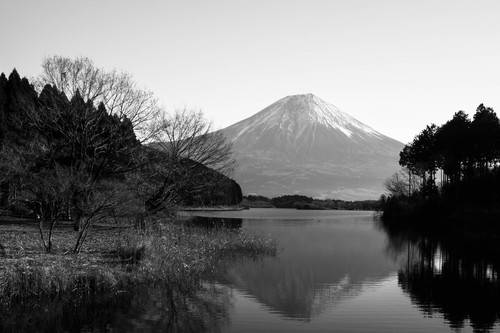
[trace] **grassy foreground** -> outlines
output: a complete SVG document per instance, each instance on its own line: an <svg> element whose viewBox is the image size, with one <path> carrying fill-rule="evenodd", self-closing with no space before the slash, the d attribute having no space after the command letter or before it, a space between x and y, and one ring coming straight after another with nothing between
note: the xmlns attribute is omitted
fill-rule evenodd
<svg viewBox="0 0 500 333"><path fill-rule="evenodd" d="M40 300L63 298L79 299L98 295L123 292L135 285L147 283L165 283L180 290L193 291L214 272L220 261L234 257L268 255L274 255L276 250L276 242L261 236L246 234L238 230L193 228L176 223L157 224L154 231L139 233L132 228L102 227L94 230L82 253L78 255L70 254L76 235L67 227L58 228L54 237L55 251L51 254L44 253L35 224L0 224L1 239L0 256L0 303L2 307Z"/></svg>

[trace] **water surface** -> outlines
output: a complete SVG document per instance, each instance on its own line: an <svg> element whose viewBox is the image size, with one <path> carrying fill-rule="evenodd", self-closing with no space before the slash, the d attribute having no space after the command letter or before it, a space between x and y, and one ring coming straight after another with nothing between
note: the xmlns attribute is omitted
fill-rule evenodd
<svg viewBox="0 0 500 333"><path fill-rule="evenodd" d="M193 220L185 225L205 228L222 227L245 232L269 235L279 243L276 257L239 258L223 263L212 279L200 291L188 293L173 290L167 285L144 286L116 296L110 295L88 299L81 303L53 301L46 304L43 309L37 309L28 304L20 304L18 311L0 315L5 332L37 331L52 332L344 332L499 332L500 304L500 291L498 270L500 266L500 243L497 238L486 235L434 236L382 226L373 216L373 212L337 211L304 211L288 209L253 209L239 212L196 212L204 217Z"/></svg>
<svg viewBox="0 0 500 333"><path fill-rule="evenodd" d="M410 237L385 231L373 217L373 212L331 211L305 211L282 209L253 209L249 211L208 213L200 214L206 216L241 218L241 228L246 231L268 234L279 242L279 251L277 257L233 262L222 270L214 287L227 291L231 296L228 320L219 330L227 332L443 332L500 331L498 325L500 296L496 266L482 256L463 259L451 248L446 249L423 237Z"/></svg>

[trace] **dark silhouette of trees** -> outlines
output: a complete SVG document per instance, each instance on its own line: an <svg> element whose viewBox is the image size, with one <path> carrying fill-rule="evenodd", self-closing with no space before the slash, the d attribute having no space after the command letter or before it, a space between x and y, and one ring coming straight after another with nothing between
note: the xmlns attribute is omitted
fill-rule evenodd
<svg viewBox="0 0 500 333"><path fill-rule="evenodd" d="M15 70L13 71L2 94L2 102L5 120L0 158L3 177L9 188L17 180L16 190L23 200L29 201L39 219L40 236L47 253L52 250L52 232L58 220L74 215L76 229L80 233L73 252L78 253L93 223L101 217L100 211L115 204L111 182L120 178L122 173L129 168L130 155L139 147L132 125L127 118L109 114L102 103L96 108L91 101L84 101L78 92L68 101L66 95L50 85L46 85L38 96L34 88L25 78L21 79Z"/></svg>
<svg viewBox="0 0 500 333"><path fill-rule="evenodd" d="M100 81L91 81L103 73L84 62L83 77L77 76L71 80L67 72L54 72L62 75L64 91L51 84L44 85L39 94L26 78L21 79L15 69L7 79L2 73L0 80L0 158L1 203L4 207L13 202L12 193L32 208L39 220L40 237L47 252L51 252L53 230L60 219L72 219L78 235L73 252L79 253L94 224L107 217L110 211L124 211L144 217L143 211L148 205L163 208L173 205L194 204L208 205L221 204L238 204L241 200L241 189L237 183L227 177L234 167L232 147L219 132L213 132L200 113L177 113L172 117L165 117L154 123L148 123L157 104L150 104L149 95L134 95L134 86L124 78L112 82L127 86L126 90L101 88L95 96L89 94ZM140 107L127 99L110 111L102 98L103 94L115 94L115 100L136 96ZM145 146L136 135L139 129L157 130L155 138L164 139ZM80 94L80 87L87 90Z"/></svg>
<svg viewBox="0 0 500 333"><path fill-rule="evenodd" d="M476 168L482 176L492 167L499 161L500 155L500 123L496 114L493 109L480 104L477 109L471 124L472 150Z"/></svg>
<svg viewBox="0 0 500 333"><path fill-rule="evenodd" d="M23 145L31 140L31 136L29 128L25 122L26 114L25 110L31 109L37 104L37 95L32 86L26 78L21 79L15 68L7 80L3 72L0 78L0 116L3 120L0 126L1 131L0 138L0 150L2 153L0 156L0 205L4 207L8 205L9 197L12 191L11 186L12 183L19 180L19 175L25 167L20 162L18 153Z"/></svg>
<svg viewBox="0 0 500 333"><path fill-rule="evenodd" d="M313 198L301 195L284 195L282 196L276 197L271 199L271 202L275 207L280 208L296 208L296 204L299 203L312 204L314 200Z"/></svg>
<svg viewBox="0 0 500 333"><path fill-rule="evenodd" d="M422 180L417 196L409 197L406 192L412 192L409 185L408 191L403 190L404 184L411 184L407 180L397 179L393 176L386 181L386 187L391 195L386 202L386 207L404 207L394 201L409 200L431 211L447 209L451 211L462 211L473 206L477 209L491 208L495 207L500 209L500 121L492 108L480 104L477 109L471 121L465 112L459 110L451 119L441 126L432 125L428 126L415 137L413 141L405 146L400 154L400 165L410 172L407 178L418 177ZM438 187L436 175L441 172L441 186ZM433 209L428 205L423 205L424 202L437 204Z"/></svg>
<svg viewBox="0 0 500 333"><path fill-rule="evenodd" d="M423 131L416 136L410 145L406 145L400 154L400 164L404 167L408 168L413 174L422 178L422 194L426 196L434 195L436 188L435 179L440 159L437 153L436 135L438 128L436 125L432 124L426 127Z"/></svg>
<svg viewBox="0 0 500 333"><path fill-rule="evenodd" d="M471 153L471 144L472 140L470 130L471 122L467 114L463 111L456 112L452 119L440 127L436 136L437 148L438 156L440 156L439 167L443 170L445 183L455 183L462 180L469 169L472 161L470 157Z"/></svg>
<svg viewBox="0 0 500 333"><path fill-rule="evenodd" d="M500 160L500 123L496 114L492 109L481 104L477 109L472 122L463 111L456 112L452 119L440 127L433 125L428 126L416 136L412 143L406 145L400 154L400 164L412 171L412 173L421 176L423 180L422 193L429 196L435 190L436 170L442 169L445 183L455 183L478 176L484 175L496 169L497 164Z"/></svg>

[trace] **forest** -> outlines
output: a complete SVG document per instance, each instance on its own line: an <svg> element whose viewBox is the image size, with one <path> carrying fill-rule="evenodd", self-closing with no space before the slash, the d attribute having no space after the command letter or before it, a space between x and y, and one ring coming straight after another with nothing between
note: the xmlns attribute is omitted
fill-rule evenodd
<svg viewBox="0 0 500 333"><path fill-rule="evenodd" d="M451 119L441 126L430 124L417 135L412 142L406 145L400 153L399 163L403 169L386 180L385 186L390 195L382 198L385 219L392 219L400 217L420 219L422 221L440 219L450 220L477 219L494 219L500 212L500 121L492 108L479 104L472 119L463 111L456 112Z"/></svg>

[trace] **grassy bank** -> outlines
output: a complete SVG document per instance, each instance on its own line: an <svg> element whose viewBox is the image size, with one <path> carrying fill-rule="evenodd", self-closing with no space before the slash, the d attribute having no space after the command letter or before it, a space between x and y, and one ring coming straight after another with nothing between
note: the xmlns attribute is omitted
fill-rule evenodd
<svg viewBox="0 0 500 333"><path fill-rule="evenodd" d="M209 278L221 260L226 260L231 257L273 255L276 250L276 244L271 240L261 236L246 234L239 230L209 229L193 228L174 223L158 224L155 229L145 233L139 233L133 228L100 227L93 231L92 238L87 242L83 252L78 256L70 254L75 235L71 231L70 226L62 226L56 230L54 237L55 251L51 254L44 253L35 223L11 224L1 223L0 292L0 304L5 307L15 304L51 299L64 298L80 299L96 295L120 293L138 284L151 283L165 283L178 289L187 291L196 289L204 279Z"/></svg>

